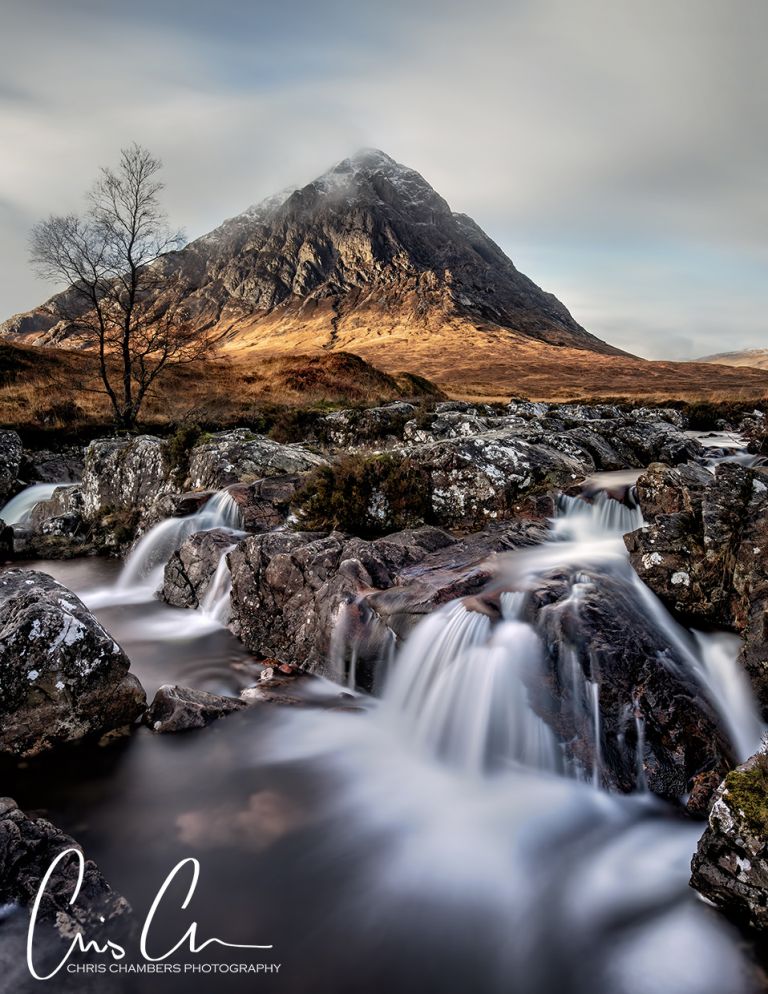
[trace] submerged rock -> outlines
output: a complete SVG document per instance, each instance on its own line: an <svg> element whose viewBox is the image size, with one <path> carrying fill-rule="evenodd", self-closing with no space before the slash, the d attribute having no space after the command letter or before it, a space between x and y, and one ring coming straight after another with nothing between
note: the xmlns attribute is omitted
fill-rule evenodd
<svg viewBox="0 0 768 994"><path fill-rule="evenodd" d="M760 752L728 775L716 792L709 815L708 825L700 841L692 862L692 886L737 922L763 932L768 930L768 754Z"/></svg>
<svg viewBox="0 0 768 994"><path fill-rule="evenodd" d="M226 697L188 688L163 684L158 690L152 703L145 716L145 722L155 733L171 733L202 728L215 721L247 706L244 700Z"/></svg>
<svg viewBox="0 0 768 994"><path fill-rule="evenodd" d="M129 662L124 652L73 593L45 573L15 569L0 574L0 752L14 756L33 756L64 743L100 734L134 722L147 705L144 692L136 678L129 671Z"/></svg>

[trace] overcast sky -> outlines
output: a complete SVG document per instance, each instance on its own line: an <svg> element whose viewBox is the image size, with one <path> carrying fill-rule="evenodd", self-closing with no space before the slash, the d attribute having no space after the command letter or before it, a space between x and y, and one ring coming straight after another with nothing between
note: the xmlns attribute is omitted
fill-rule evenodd
<svg viewBox="0 0 768 994"><path fill-rule="evenodd" d="M0 320L43 301L51 291L28 271L28 229L41 215L78 209L99 165L115 162L120 146L135 139L165 160L166 202L173 222L194 237L285 185L306 182L361 146L377 146L422 173L455 209L472 215L529 277L559 296L583 325L608 341L649 358L683 358L743 347L768 346L768 126L767 0L482 0L460 3L449 0L294 0L290 3L222 0L0 0Z"/></svg>

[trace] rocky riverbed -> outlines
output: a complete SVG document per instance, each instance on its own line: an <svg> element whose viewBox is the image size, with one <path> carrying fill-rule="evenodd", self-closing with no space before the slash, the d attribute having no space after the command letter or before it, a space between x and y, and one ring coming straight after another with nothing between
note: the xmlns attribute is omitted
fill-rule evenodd
<svg viewBox="0 0 768 994"><path fill-rule="evenodd" d="M640 915L640 894L632 880L645 823L651 850L680 846L674 867L654 871L652 921L661 925L670 893L677 905L669 933L688 937L690 951L718 948L719 968L693 969L698 986L667 985L665 991L761 990L760 967L686 896L685 858L702 835L694 865L693 886L749 933L764 929L765 885L761 732L768 695L764 556L768 485L762 457L747 452L747 436L762 430L758 414L711 440L687 429L684 411L577 405L439 403L430 412L401 403L317 416L301 442L286 444L244 429L190 436L188 446L151 436L99 439L85 447L35 454L12 431L0 434L0 481L11 519L0 535L8 567L0 576L0 664L2 671L0 750L19 803L57 815L61 826L115 867L115 818L134 819L122 801L94 800L94 772L107 756L108 781L123 786L126 761L141 763L143 814L176 843L150 846L154 868L179 844L210 852L210 833L227 852L216 862L223 876L265 834L291 887L300 888L279 851L295 854L297 837L316 872L335 846L307 835L313 817L334 825L345 803L361 841L380 830L394 847L421 818L415 859L428 852L418 783L436 792L435 809L452 821L457 811L439 786L447 771L467 794L468 834L458 830L457 851L478 831L493 850L501 837L476 820L488 804L521 843L513 864L518 887L539 859L523 840L536 819L553 834L588 825L591 841L574 858L585 878L578 893L591 909L601 833L618 824L624 850L605 913L613 920L623 899ZM531 948L561 947L563 972L534 967L529 951L509 954L537 992L618 989L609 977L625 974L622 947L606 948L596 909L588 912L584 965L568 951L567 868L558 858L543 877L543 893L523 899L532 922L541 915L542 932ZM404 785L402 807L386 829L352 800L364 784L381 806L390 777ZM173 765L185 755L228 786L191 811L194 779ZM21 916L30 899L13 874L16 829L9 828L0 883ZM479 968L481 990L496 988L462 941L450 990ZM359 852L344 887L398 864ZM157 800L152 754L176 779L177 799ZM233 757L245 747L246 779L270 784L245 794L231 782ZM389 973L371 973L371 991L401 982L406 961L398 953ZM370 900L392 927L398 904L370 882ZM330 925L296 944L316 957L323 937L339 952ZM513 892L501 886L480 912L496 915ZM325 963L324 981L346 990L339 964ZM290 789L276 788L273 763L288 763ZM468 853L467 883L483 879L478 856ZM61 770L72 800L51 785L51 769ZM187 666L209 644L218 646L210 663ZM287 924L291 908L272 892L278 920ZM321 802L307 785L315 774L328 784ZM107 555L125 560L120 573L98 567ZM362 950L372 940L361 923L352 927ZM293 984L275 990L311 989L302 970ZM253 734L265 753L257 760L245 744ZM464 897L445 928L460 929ZM430 905L438 896L431 875L423 898ZM465 894L452 867L441 874ZM378 740L392 763L370 753ZM638 933L630 929L624 939L628 956Z"/></svg>

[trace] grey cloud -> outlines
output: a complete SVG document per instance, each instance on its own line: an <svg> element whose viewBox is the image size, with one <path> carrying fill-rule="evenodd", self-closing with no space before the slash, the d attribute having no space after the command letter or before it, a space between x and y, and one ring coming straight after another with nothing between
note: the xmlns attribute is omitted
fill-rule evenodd
<svg viewBox="0 0 768 994"><path fill-rule="evenodd" d="M166 160L167 200L174 221L196 235L287 183L306 181L360 145L376 145L422 172L456 209L472 214L536 281L557 293L590 330L642 354L677 357L710 351L717 335L736 346L762 343L767 297L768 130L764 126L768 66L761 50L768 26L768 7L757 0L652 0L642 5L626 0L545 0L473 4L396 0L386 5L301 0L294 4L140 0L133 4L77 0L61 5L48 0L6 0L0 54L0 195L18 210L14 224L3 220L0 249L18 277L0 284L0 312L30 307L49 292L22 275L27 241L18 219L76 207L98 164L113 160L120 145L134 137L156 150ZM530 245L531 266L515 254L517 245ZM684 259L682 276L669 267L672 256Z"/></svg>

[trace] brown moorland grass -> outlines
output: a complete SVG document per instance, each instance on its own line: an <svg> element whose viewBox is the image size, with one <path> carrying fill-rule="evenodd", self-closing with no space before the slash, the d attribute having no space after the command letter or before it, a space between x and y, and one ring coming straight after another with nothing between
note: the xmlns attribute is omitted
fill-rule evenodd
<svg viewBox="0 0 768 994"><path fill-rule="evenodd" d="M428 380L408 373L386 374L356 356L341 352L305 356L239 357L224 356L170 369L147 398L141 414L142 428L157 429L187 421L215 427L261 420L266 409L369 405L404 398L439 398L445 396ZM97 360L91 352L22 346L0 341L0 425L29 431L46 430L99 430L111 425L111 408L101 388Z"/></svg>
<svg viewBox="0 0 768 994"><path fill-rule="evenodd" d="M389 347L367 345L365 359L347 352L316 350L309 354L271 354L258 350L231 351L218 357L170 370L147 400L142 413L142 428L158 431L188 421L212 428L238 424L259 424L268 410L380 404L397 398L434 399L443 396L434 381L452 398L504 402L514 396L547 401L600 400L653 403L679 402L752 403L768 398L768 371L710 364L658 362L600 355L526 340L509 345L501 355L495 346L486 353L469 347L463 356L447 355L437 348L431 357ZM107 397L101 392L96 358L91 352L22 346L0 341L0 425L28 430L97 432L111 426L111 415ZM397 372L404 367L418 370L418 374Z"/></svg>

